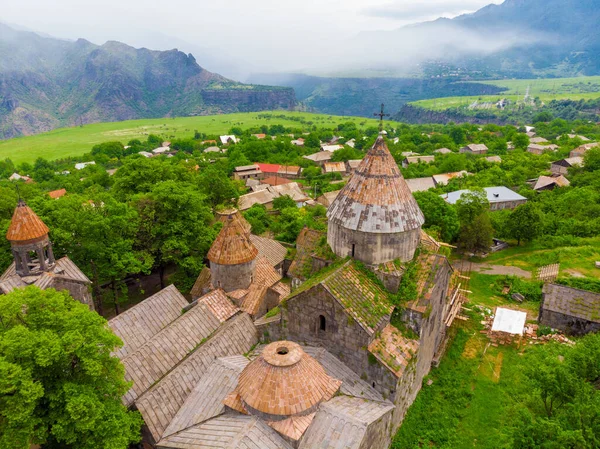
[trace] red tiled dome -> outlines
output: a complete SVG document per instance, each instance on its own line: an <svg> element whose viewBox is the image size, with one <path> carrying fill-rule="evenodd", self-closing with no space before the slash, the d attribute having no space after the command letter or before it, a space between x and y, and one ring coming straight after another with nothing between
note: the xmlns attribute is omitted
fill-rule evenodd
<svg viewBox="0 0 600 449"><path fill-rule="evenodd" d="M24 201L20 200L15 210L5 238L14 243L24 243L40 239L47 236L49 232L49 229L30 207L27 206Z"/></svg>

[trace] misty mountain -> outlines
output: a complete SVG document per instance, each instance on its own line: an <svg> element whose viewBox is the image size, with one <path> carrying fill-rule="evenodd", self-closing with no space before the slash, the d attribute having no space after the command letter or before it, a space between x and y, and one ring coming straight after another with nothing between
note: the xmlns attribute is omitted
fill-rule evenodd
<svg viewBox="0 0 600 449"><path fill-rule="evenodd" d="M160 117L213 114L231 112L289 108L295 104L294 92L290 88L249 85L239 83L203 69L191 54L187 55L177 50L155 51L134 48L119 42L110 41L100 46L81 39L74 42L40 36L35 33L18 30L0 23L0 138L7 138L50 130L57 127L107 121Z"/></svg>
<svg viewBox="0 0 600 449"><path fill-rule="evenodd" d="M405 27L394 31L372 33L364 37L372 45L380 45L384 48L413 42L414 47L409 54L416 52L431 60L435 59L464 65L473 70L482 70L502 75L517 76L545 75L552 76L576 75L580 74L591 75L600 73L600 29L597 25L600 15L600 0L507 0L499 5L491 4L473 13L460 16L453 19L442 19Z"/></svg>

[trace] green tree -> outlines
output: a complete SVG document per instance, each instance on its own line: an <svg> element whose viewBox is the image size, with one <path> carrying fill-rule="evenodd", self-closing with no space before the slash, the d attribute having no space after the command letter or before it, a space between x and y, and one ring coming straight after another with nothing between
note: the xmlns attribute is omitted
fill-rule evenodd
<svg viewBox="0 0 600 449"><path fill-rule="evenodd" d="M103 318L63 292L28 287L0 297L0 411L0 449L28 449L31 444L40 444L49 449L123 449L140 440L141 417L138 412L130 412L120 401L131 385L124 380L124 368L117 358L110 353L122 344L108 328Z"/></svg>
<svg viewBox="0 0 600 449"><path fill-rule="evenodd" d="M278 197L273 200L273 208L280 211L286 208L295 208L296 206L296 202L288 195L285 195Z"/></svg>
<svg viewBox="0 0 600 449"><path fill-rule="evenodd" d="M513 136L513 138L512 142L516 149L525 150L529 146L530 142L529 136L528 136L524 133L518 133Z"/></svg>
<svg viewBox="0 0 600 449"><path fill-rule="evenodd" d="M489 216L489 204L484 190L476 190L462 194L456 205L460 223L459 242L460 246L466 249L474 252L479 251L487 251L491 245L494 231Z"/></svg>
<svg viewBox="0 0 600 449"><path fill-rule="evenodd" d="M594 171L600 170L600 148L592 148L585 153L583 157L584 159L584 166L585 170L589 172Z"/></svg>
<svg viewBox="0 0 600 449"><path fill-rule="evenodd" d="M540 234L542 225L543 217L540 211L534 203L529 202L515 208L510 215L508 222L508 231L510 236L517 240L518 245L520 245L521 241L530 241L537 237Z"/></svg>
<svg viewBox="0 0 600 449"><path fill-rule="evenodd" d="M422 192L415 192L414 196L417 201L419 206L425 217L425 228L429 228L438 232L442 240L446 242L452 242L457 236L460 228L460 224L457 212L455 207L449 204L439 195L433 192L427 191Z"/></svg>
<svg viewBox="0 0 600 449"><path fill-rule="evenodd" d="M200 174L198 182L201 191L206 197L213 208L222 205L230 205L235 204L239 196L239 192L234 182L228 177L226 172L211 164L203 169Z"/></svg>
<svg viewBox="0 0 600 449"><path fill-rule="evenodd" d="M455 144L460 145L464 143L466 143L466 133L464 129L460 127L456 126L451 129L449 134L451 138L454 142Z"/></svg>

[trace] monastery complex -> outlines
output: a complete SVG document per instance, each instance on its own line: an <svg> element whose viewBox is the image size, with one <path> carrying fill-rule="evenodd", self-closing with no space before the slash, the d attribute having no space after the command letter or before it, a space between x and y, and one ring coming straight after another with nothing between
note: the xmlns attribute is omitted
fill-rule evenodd
<svg viewBox="0 0 600 449"><path fill-rule="evenodd" d="M121 360L132 386L122 401L140 412L144 419L143 442L145 448L178 449L230 448L249 449L386 449L432 366L438 363L445 348L446 334L462 304L461 277L440 251L440 245L421 230L424 218L381 135L328 209L328 234L304 228L298 239L296 255L289 268L284 266L285 249L276 242L250 234L250 226L236 209L217 214L223 225L207 256L210 265L199 274L189 302L172 284L107 322L124 344L114 355ZM89 279L66 257L55 261L47 227L24 202L18 203L7 235L15 261L0 278L0 294L28 285L65 290L75 299L93 308ZM414 284L412 289L401 289L403 280ZM414 290L409 298L398 293Z"/></svg>

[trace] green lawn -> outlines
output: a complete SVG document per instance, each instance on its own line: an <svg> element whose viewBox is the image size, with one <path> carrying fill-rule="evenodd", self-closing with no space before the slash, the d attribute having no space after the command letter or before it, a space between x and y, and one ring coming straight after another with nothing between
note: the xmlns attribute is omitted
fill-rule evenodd
<svg viewBox="0 0 600 449"><path fill-rule="evenodd" d="M569 99L577 100L582 99L595 99L600 97L600 76L589 77L544 79L502 80L480 81L475 83L494 85L507 88L507 91L494 95L437 98L417 101L411 104L433 110L443 110L456 107L467 106L476 101L480 103L494 103L505 97L513 102L521 101L528 87L531 98L538 97L544 102L548 102L552 100Z"/></svg>
<svg viewBox="0 0 600 449"><path fill-rule="evenodd" d="M262 125L280 124L286 126L307 129L312 125L306 122L311 122L321 127L330 127L345 122L354 122L363 126L377 126L377 120L358 117L345 117L297 112L273 111L267 112L240 113L211 116L146 119L107 123L89 124L82 127L62 128L41 134L0 141L0 160L10 157L15 163L26 162L33 162L36 158L41 157L51 160L65 157L76 156L89 152L92 146L105 141L116 140L125 143L134 138L145 139L148 134L158 134L168 139L193 136L195 130L208 134L224 134L233 126L239 126L244 129ZM258 118L262 114L274 114L273 118Z"/></svg>

